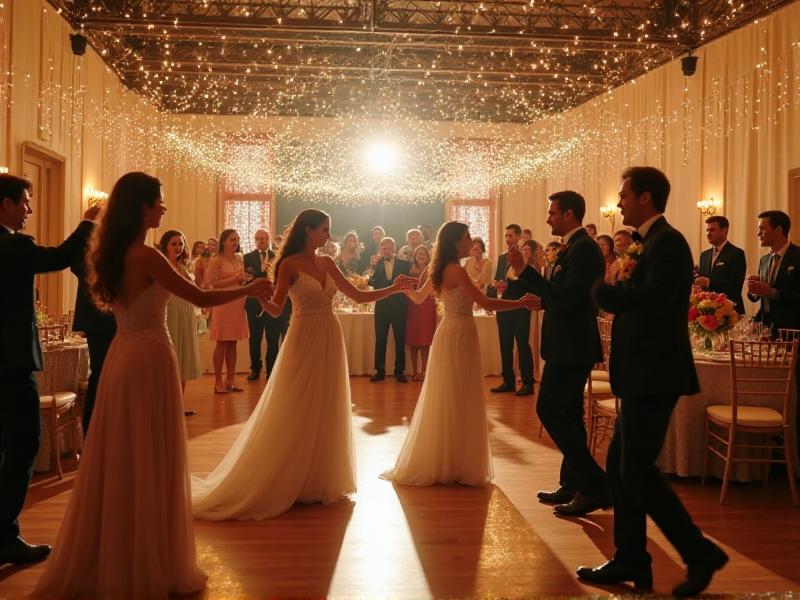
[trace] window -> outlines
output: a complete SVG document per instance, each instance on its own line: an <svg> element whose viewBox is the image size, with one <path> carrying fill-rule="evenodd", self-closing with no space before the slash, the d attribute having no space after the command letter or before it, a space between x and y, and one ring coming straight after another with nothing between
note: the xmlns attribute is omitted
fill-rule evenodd
<svg viewBox="0 0 800 600"><path fill-rule="evenodd" d="M251 251L254 247L254 235L257 230L262 229L272 232L271 224L274 217L273 212L273 203L274 197L270 194L241 194L225 193L223 201L223 221L225 229L234 229L238 232L243 253Z"/></svg>
<svg viewBox="0 0 800 600"><path fill-rule="evenodd" d="M459 221L468 225L472 237L481 237L485 243L488 256L493 255L495 250L494 238L495 226L495 202L493 198L478 200L452 200L447 203L447 219Z"/></svg>

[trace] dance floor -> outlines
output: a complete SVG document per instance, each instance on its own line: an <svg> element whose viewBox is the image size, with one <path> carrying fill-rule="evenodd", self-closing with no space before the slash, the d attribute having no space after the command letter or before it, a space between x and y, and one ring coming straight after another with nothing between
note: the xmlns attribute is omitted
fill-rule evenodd
<svg viewBox="0 0 800 600"><path fill-rule="evenodd" d="M354 434L358 465L358 494L331 506L298 506L277 518L262 522L195 522L200 565L209 575L207 598L296 596L383 597L508 597L567 596L626 592L624 587L600 589L579 583L573 569L582 564L600 564L612 550L612 511L601 512L579 520L554 518L550 507L536 502L535 491L556 485L559 455L546 435L540 438L533 397L493 396L487 390L499 380L487 377L486 381L496 484L481 490L449 485L426 488L395 487L377 476L392 465L404 437L421 383L397 384L392 378L377 385L360 376L352 379ZM732 560L713 582L709 592L734 595L756 592L782 592L800 589L800 509L792 508L785 476L777 467L767 489L758 484L732 484L728 506L718 504L719 482L714 479L702 488L697 480L673 480L675 487L704 531L727 551ZM187 420L192 469L206 472L222 457L257 401L264 381L247 384L245 393L214 396L209 377L188 385L186 404L199 412ZM21 522L23 534L32 542L52 544L75 477L72 471L60 482L50 474L36 475ZM653 525L648 532L654 563L656 592L667 593L684 572L677 554ZM7 565L0 568L0 598L27 595L42 571L42 564L23 569Z"/></svg>

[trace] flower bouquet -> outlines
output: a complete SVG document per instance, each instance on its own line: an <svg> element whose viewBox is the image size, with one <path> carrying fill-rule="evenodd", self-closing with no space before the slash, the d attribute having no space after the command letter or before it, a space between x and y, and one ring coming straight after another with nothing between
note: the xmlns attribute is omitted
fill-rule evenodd
<svg viewBox="0 0 800 600"><path fill-rule="evenodd" d="M688 321L690 330L697 343L698 349L709 351L713 349L724 350L727 343L727 332L737 324L739 316L735 309L735 304L722 293L718 293L698 290L690 294L690 304L688 314Z"/></svg>
<svg viewBox="0 0 800 600"><path fill-rule="evenodd" d="M635 242L630 245L619 259L618 258L619 264L618 281L627 281L631 276L644 250L643 244L639 242Z"/></svg>

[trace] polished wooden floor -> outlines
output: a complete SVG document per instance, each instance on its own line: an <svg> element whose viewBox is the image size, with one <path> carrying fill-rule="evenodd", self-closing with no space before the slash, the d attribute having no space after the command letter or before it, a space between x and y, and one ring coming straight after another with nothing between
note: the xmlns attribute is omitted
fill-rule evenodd
<svg viewBox="0 0 800 600"><path fill-rule="evenodd" d="M535 490L555 485L560 457L547 436L540 438L533 397L492 396L487 389L498 380L485 379L495 471L495 485L482 490L464 487L396 488L377 476L394 462L412 414L420 383L398 384L392 379L373 385L365 378L352 378L353 422L358 465L358 493L350 500L330 506L298 506L277 518L262 522L195 522L200 564L210 576L207 597L222 598L253 596L509 597L564 596L626 592L625 588L598 589L579 583L572 574L579 564L600 564L611 551L612 512L602 512L577 520L560 519L535 499ZM785 476L776 471L766 490L758 484L732 486L728 506L718 505L719 481L713 481L703 488L697 480L674 480L674 485L703 530L729 553L732 562L713 582L709 592L731 594L800 590L800 509L792 508ZM186 404L199 412L187 420L192 469L207 472L224 454L258 399L264 381L247 384L245 393L214 397L210 378L188 384ZM53 543L74 479L74 472L59 481L48 473L35 477L21 521L23 534L29 541ZM650 528L650 550L654 558L656 592L666 593L684 572L679 557L655 527ZM23 569L0 566L0 598L28 595L42 570L41 564Z"/></svg>

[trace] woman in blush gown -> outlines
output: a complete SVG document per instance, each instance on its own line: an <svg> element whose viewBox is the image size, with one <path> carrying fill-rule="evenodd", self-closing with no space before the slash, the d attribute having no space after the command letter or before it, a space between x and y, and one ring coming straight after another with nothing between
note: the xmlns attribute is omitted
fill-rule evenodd
<svg viewBox="0 0 800 600"><path fill-rule="evenodd" d="M519 300L490 299L476 286L459 262L469 254L472 244L467 225L452 221L443 225L439 231L428 280L419 290L405 292L414 301L420 303L434 291L440 293L444 306L444 317L435 332L430 352L427 372L407 435L394 468L381 476L398 484L423 485L458 483L473 486L483 486L493 477L478 334L472 311L473 302L487 310L502 311L535 306L536 298L529 295Z"/></svg>
<svg viewBox="0 0 800 600"><path fill-rule="evenodd" d="M74 485L52 555L33 595L45 598L161 598L198 591L205 587L206 576L198 569L190 513L185 428L178 366L166 326L166 305L171 293L201 307L221 304L246 295L261 295L272 287L265 278L235 290L202 291L177 272L160 252L145 243L147 230L158 227L165 211L159 179L137 171L123 176L115 185L88 258L91 290L96 302L113 310L118 330L106 357L99 384L91 428Z"/></svg>
<svg viewBox="0 0 800 600"><path fill-rule="evenodd" d="M376 301L407 288L410 281L400 276L390 288L373 291L359 291L345 278L331 257L315 255L330 237L330 218L325 212L309 209L298 214L284 243L275 267L276 289L273 300L262 299L262 306L272 316L280 316L288 294L293 306L292 319L268 383L256 407L228 453L207 477L192 476L192 511L197 518L212 520L270 518L285 512L296 503L333 503L356 490L351 425L351 404L346 351L340 323L333 310L332 300L338 290L359 303Z"/></svg>

